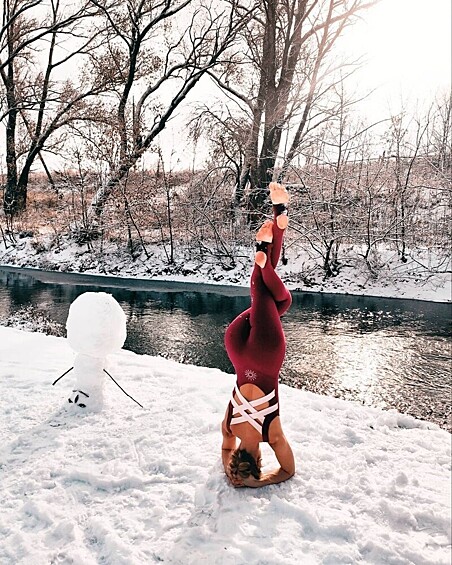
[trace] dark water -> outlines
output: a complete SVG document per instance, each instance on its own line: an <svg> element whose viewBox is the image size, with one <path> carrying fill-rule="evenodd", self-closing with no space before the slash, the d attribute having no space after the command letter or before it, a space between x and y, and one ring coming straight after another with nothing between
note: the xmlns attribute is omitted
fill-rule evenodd
<svg viewBox="0 0 452 565"><path fill-rule="evenodd" d="M451 431L451 305L420 301L306 293L293 293L293 306L283 319L287 342L287 355L281 374L281 381L298 388L361 402L366 405L397 409L423 419L433 421ZM227 372L234 372L223 347L224 331L230 321L249 305L248 289L147 281L44 272L0 267L0 319L4 319L25 306L33 305L57 322L65 323L70 303L81 293L89 291L107 291L116 298L126 312L128 323L128 335L125 348L141 354L159 355L179 361L202 366L217 367Z"/></svg>

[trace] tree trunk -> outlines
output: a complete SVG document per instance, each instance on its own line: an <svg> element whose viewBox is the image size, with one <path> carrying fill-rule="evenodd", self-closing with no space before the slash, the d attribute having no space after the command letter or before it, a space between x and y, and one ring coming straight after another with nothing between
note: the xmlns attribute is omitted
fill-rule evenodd
<svg viewBox="0 0 452 565"><path fill-rule="evenodd" d="M14 27L12 24L7 30L8 53L10 60L7 66L7 73L2 72L2 77L6 91L6 98L8 111L6 133L6 154L7 174L3 206L6 215L12 217L25 208L26 201L17 193L17 162L16 139L16 132L18 111L18 107L15 90L15 80L13 59L11 58L14 48Z"/></svg>
<svg viewBox="0 0 452 565"><path fill-rule="evenodd" d="M293 83L295 70L300 57L302 42L302 25L306 14L307 0L298 0L296 13L292 11L287 13L288 19L288 34L285 41L284 50L286 54L283 58L279 81L276 87L276 68L270 69L273 74L268 92L266 111L266 120L261 153L261 165L259 177L260 185L266 188L273 178L273 172L281 141L283 128L286 122L286 112ZM276 20L267 23L275 26L276 35ZM273 48L273 57L277 56Z"/></svg>
<svg viewBox="0 0 452 565"><path fill-rule="evenodd" d="M302 117L288 153L285 157L278 180L281 182L285 176L298 150L303 138L311 109L313 104L315 92L316 92L319 73L321 64L327 50L327 42L330 23L332 18L333 8L333 2L330 2L328 14L319 48L310 82L309 90L304 107Z"/></svg>
<svg viewBox="0 0 452 565"><path fill-rule="evenodd" d="M262 46L262 58L259 91L255 109L253 113L253 121L249 149L254 153L248 161L250 179L252 188L248 201L248 220L253 225L259 221L261 210L265 201L269 182L268 167L271 163L271 156L269 152L272 146L269 136L272 130L274 109L276 104L276 22L277 0L267 0L264 5L266 17L264 34ZM259 133L264 112L265 112L265 122L263 143L259 157L258 146Z"/></svg>
<svg viewBox="0 0 452 565"><path fill-rule="evenodd" d="M17 120L17 110L11 109L8 115L6 133L6 164L7 168L6 175L6 182L4 196L4 211L7 216L14 216L25 208L25 201L18 196L17 191L17 167L16 144L15 136ZM8 104L11 103L8 96ZM14 108L15 105L9 107Z"/></svg>

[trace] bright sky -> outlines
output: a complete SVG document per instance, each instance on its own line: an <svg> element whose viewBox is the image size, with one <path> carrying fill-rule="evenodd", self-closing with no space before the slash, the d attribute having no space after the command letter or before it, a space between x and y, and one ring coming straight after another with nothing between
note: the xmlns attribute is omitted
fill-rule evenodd
<svg viewBox="0 0 452 565"><path fill-rule="evenodd" d="M415 113L415 106L429 106L438 92L450 90L451 80L451 0L431 0L427 3L423 0L381 0L377 5L367 10L342 39L343 50L347 59L352 60L362 57L364 66L352 77L347 90L358 88L360 94L374 92L356 107L357 112L368 121L377 121L399 112L403 106ZM180 120L176 119L160 137L162 148L173 165L186 154L186 146L179 150L181 134ZM199 166L206 155L198 145L196 162ZM189 97L192 102L199 94L199 90Z"/></svg>
<svg viewBox="0 0 452 565"><path fill-rule="evenodd" d="M396 113L400 110L402 102L413 108L417 101L429 104L440 89L447 91L451 83L451 0L381 0L379 4L368 10L343 39L343 49L348 59L355 59L361 55L366 61L362 68L356 73L351 84L358 85L363 93L376 89L368 99L360 104L359 110L360 114L376 120L388 117L390 111ZM186 165L188 151L185 140L181 149L181 137L186 138L182 123L189 110L186 106L160 136L160 143L170 167L178 166L177 162L183 160ZM201 155L201 148L197 147L198 156L197 165L204 159L205 155ZM192 102L200 92L199 88L188 98ZM2 135L1 152L4 143Z"/></svg>
<svg viewBox="0 0 452 565"><path fill-rule="evenodd" d="M366 62L358 74L356 83L365 88L377 88L376 92L372 95L369 108L371 112L386 113L388 108L398 110L401 99L413 102L417 99L422 100L427 98L431 100L439 89L447 90L451 83L451 0L432 0L428 3L423 0L382 0L379 4L368 10L361 21L357 22L344 39L344 50L354 56L364 55Z"/></svg>

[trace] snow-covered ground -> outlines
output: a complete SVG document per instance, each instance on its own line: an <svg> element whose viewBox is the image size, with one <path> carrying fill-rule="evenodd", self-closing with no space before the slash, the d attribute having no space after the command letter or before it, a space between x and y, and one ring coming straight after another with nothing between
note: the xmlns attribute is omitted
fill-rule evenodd
<svg viewBox="0 0 452 565"><path fill-rule="evenodd" d="M297 458L297 474L289 482L256 490L231 488L220 465L220 424L235 378L218 370L196 367L124 351L114 356L110 372L145 408L138 407L109 380L104 411L97 414L71 412L66 400L74 385L73 371L52 388L51 382L73 365L74 354L65 339L0 327L0 510L0 564L133 565L156 563L222 565L337 564L451 565L451 482L450 434L435 425L392 411L385 411L281 386L282 421ZM57 246L39 246L39 254L31 238L23 238L15 247L0 245L0 264L138 278L248 286L253 247L237 250L237 267L223 271L213 258L197 264L186 251L176 257L176 266L168 266L160 248L149 249L151 256L134 258L112 247L94 255L65 239ZM451 302L451 273L433 274L440 260L418 250L404 265L390 252L380 254L379 277L373 279L353 248L339 275L324 282L321 268L306 254L288 252L289 264L278 268L290 289L411 298ZM264 463L276 464L270 451L264 444Z"/></svg>
<svg viewBox="0 0 452 565"><path fill-rule="evenodd" d="M0 327L0 564L5 565L95 565L136 565L158 563L189 565L281 565L338 564L449 565L451 561L451 483L450 434L434 425L399 414L281 386L281 419L297 460L297 474L288 482L259 489L233 489L226 481L220 462L220 425L234 378L215 369L201 368L124 351L113 356L110 372L128 392L143 404L143 410L124 395L111 381L107 383L105 410L96 414L75 414L63 408L74 383L71 372L53 387L51 383L73 364L74 354L66 339ZM264 463L275 464L266 445Z"/></svg>
<svg viewBox="0 0 452 565"><path fill-rule="evenodd" d="M14 246L0 243L0 265L6 265L72 272L78 272L150 279L160 279L190 282L247 286L254 253L252 242L248 247L232 250L237 263L234 269L224 270L214 256L207 257L202 261L195 261L189 251L178 246L175 251L175 264L170 266L161 247L148 246L149 258L144 253L132 259L129 253L113 244L104 244L103 253L88 252L86 246L80 246L63 236L56 245L54 239L42 237L38 244L33 237L24 237ZM287 251L288 262L287 266L279 265L278 270L288 287L293 290L307 290L311 292L342 293L371 296L397 297L442 302L451 302L452 298L451 258L445 258L427 250L416 249L408 253L408 262L402 263L394 250L380 250L377 257L372 257L378 272L377 278L373 277L361 256L363 250L356 247L343 248L342 265L338 275L325 280L320 259L299 248L289 247Z"/></svg>

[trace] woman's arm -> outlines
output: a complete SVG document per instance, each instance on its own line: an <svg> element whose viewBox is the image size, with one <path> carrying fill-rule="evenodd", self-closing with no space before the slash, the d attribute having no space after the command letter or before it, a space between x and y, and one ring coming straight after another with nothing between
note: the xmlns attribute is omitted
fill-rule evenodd
<svg viewBox="0 0 452 565"><path fill-rule="evenodd" d="M270 445L275 453L277 459L280 465L280 468L270 472L261 475L260 479L256 479L251 476L246 479L243 479L243 485L255 488L280 483L287 480L293 476L295 472L295 462L292 450L284 434L280 434Z"/></svg>
<svg viewBox="0 0 452 565"><path fill-rule="evenodd" d="M228 430L226 422L227 422L228 409L227 408L221 427L223 439L222 444L222 459L225 472L228 474L228 470L230 458L232 453L236 448L236 437Z"/></svg>

